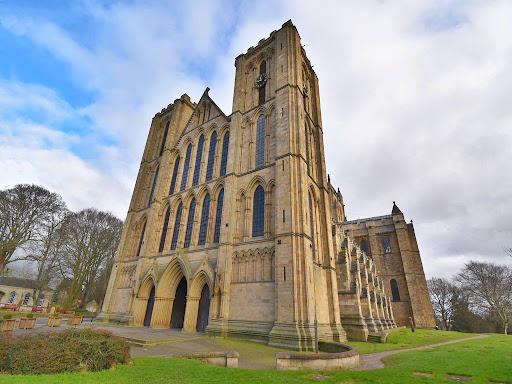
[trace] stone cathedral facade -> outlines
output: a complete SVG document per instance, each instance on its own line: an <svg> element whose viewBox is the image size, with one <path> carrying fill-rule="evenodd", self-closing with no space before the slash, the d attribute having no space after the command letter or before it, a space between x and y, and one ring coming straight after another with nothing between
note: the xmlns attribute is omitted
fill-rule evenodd
<svg viewBox="0 0 512 384"><path fill-rule="evenodd" d="M333 188L326 173L318 79L303 48L296 27L289 21L234 60L236 69L232 113L226 116L208 95L208 87L196 104L186 94L156 114L153 118L100 318L106 321L156 328L180 328L184 331L243 338L294 349L309 349L313 344L315 320L320 339L342 341L348 339L366 340L369 333L405 324L412 318L417 326L431 327L435 325L413 227L395 205L390 215L347 222L341 193Z"/></svg>

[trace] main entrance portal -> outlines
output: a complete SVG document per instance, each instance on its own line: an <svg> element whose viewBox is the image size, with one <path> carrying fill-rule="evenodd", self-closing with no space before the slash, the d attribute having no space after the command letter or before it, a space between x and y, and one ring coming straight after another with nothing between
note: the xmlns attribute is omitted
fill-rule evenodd
<svg viewBox="0 0 512 384"><path fill-rule="evenodd" d="M177 287L173 304L171 319L170 328L183 328L186 306L187 286L187 282L184 276Z"/></svg>
<svg viewBox="0 0 512 384"><path fill-rule="evenodd" d="M199 332L204 333L207 325L208 325L209 312L210 304L210 291L208 285L209 284L205 284L202 290L199 305L196 330Z"/></svg>
<svg viewBox="0 0 512 384"><path fill-rule="evenodd" d="M144 319L144 326L149 327L151 323L152 314L154 305L155 289L155 287L153 286L150 293L149 299L148 299L146 311Z"/></svg>

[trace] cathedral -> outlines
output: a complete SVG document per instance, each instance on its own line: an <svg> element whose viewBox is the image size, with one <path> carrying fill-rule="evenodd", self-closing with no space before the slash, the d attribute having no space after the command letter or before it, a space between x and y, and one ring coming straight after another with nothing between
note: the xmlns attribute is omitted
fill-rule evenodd
<svg viewBox="0 0 512 384"><path fill-rule="evenodd" d="M241 338L290 349L305 350L312 348L316 328L319 340L367 340L369 334L412 322L419 327L435 327L435 322L413 226L394 203L390 215L347 221L342 196L331 184L326 172L318 79L302 45L296 27L289 21L234 60L236 69L232 110L227 116L209 96L207 87L197 104L185 94L155 115L152 121L119 246L99 320L141 327L174 328L216 336Z"/></svg>

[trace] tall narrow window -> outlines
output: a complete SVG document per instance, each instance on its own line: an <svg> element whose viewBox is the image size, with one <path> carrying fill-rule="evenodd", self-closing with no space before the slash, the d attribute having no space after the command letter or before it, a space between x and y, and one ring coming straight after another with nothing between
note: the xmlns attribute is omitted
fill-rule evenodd
<svg viewBox="0 0 512 384"><path fill-rule="evenodd" d="M382 240L383 252L386 253L391 253L391 249L389 239L388 237L383 237Z"/></svg>
<svg viewBox="0 0 512 384"><path fill-rule="evenodd" d="M195 197L191 203L189 208L187 224L186 229L184 244L184 248L188 248L190 246L193 227L195 213L196 203Z"/></svg>
<svg viewBox="0 0 512 384"><path fill-rule="evenodd" d="M264 232L265 203L265 195L262 186L258 186L255 191L254 195L253 204L253 230L252 236L254 237L259 236L263 236Z"/></svg>
<svg viewBox="0 0 512 384"><path fill-rule="evenodd" d="M309 199L309 212L310 226L311 242L312 256L314 261L316 261L316 251L315 236L315 232L314 227L315 229L313 210L313 204L310 192L308 195Z"/></svg>
<svg viewBox="0 0 512 384"><path fill-rule="evenodd" d="M364 240L361 240L360 245L361 250L367 254L368 254L368 252L366 240L362 239Z"/></svg>
<svg viewBox="0 0 512 384"><path fill-rule="evenodd" d="M217 133L214 131L211 136L209 150L207 167L206 174L206 181L208 181L212 179L213 175L216 147L217 139Z"/></svg>
<svg viewBox="0 0 512 384"><path fill-rule="evenodd" d="M259 105L265 103L265 96L266 86L266 82L262 85L260 86L259 91ZM266 61L262 61L262 62L260 65L260 77L262 78L265 76L266 79Z"/></svg>
<svg viewBox="0 0 512 384"><path fill-rule="evenodd" d="M190 143L187 149L184 166L182 178L181 183L180 190L184 190L186 188L188 175L189 170L191 153L192 146Z"/></svg>
<svg viewBox="0 0 512 384"><path fill-rule="evenodd" d="M309 156L309 137L308 133L307 124L305 124L305 143L306 157L307 171L308 175L310 173Z"/></svg>
<svg viewBox="0 0 512 384"><path fill-rule="evenodd" d="M174 168L172 177L171 182L170 190L169 195L171 195L174 193L175 189L178 171L179 170L180 156L178 155L177 159L176 157Z"/></svg>
<svg viewBox="0 0 512 384"><path fill-rule="evenodd" d="M170 215L170 207L168 207L165 215L162 230L161 239L159 247L159 252L162 252L164 249L167 232L169 219Z"/></svg>
<svg viewBox="0 0 512 384"><path fill-rule="evenodd" d="M263 114L259 116L257 123L256 144L256 150L255 167L259 167L264 165L265 161L265 147L266 125L266 119Z"/></svg>
<svg viewBox="0 0 512 384"><path fill-rule="evenodd" d="M220 239L220 234L222 215L223 205L224 189L222 189L219 193L217 201L216 217L215 221L214 238L213 244L214 243L218 243Z"/></svg>
<svg viewBox="0 0 512 384"><path fill-rule="evenodd" d="M39 307L41 307L43 305L45 298L45 296L46 295L42 294L39 299L37 305Z"/></svg>
<svg viewBox="0 0 512 384"><path fill-rule="evenodd" d="M171 250L177 249L176 248L180 230L181 219L182 213L182 203L180 202L179 206L178 206L176 215L175 222L171 244Z"/></svg>
<svg viewBox="0 0 512 384"><path fill-rule="evenodd" d="M193 181L192 185L194 186L198 184L200 174L202 157L204 142L204 135L201 135L198 142L196 157L196 161L195 163Z"/></svg>
<svg viewBox="0 0 512 384"><path fill-rule="evenodd" d="M151 192L149 197L148 206L151 205L157 183L159 171L159 166L157 166L154 176Z"/></svg>
<svg viewBox="0 0 512 384"><path fill-rule="evenodd" d="M401 301L400 299L400 295L398 285L395 279L392 279L390 282L391 289L392 293L393 301Z"/></svg>
<svg viewBox="0 0 512 384"><path fill-rule="evenodd" d="M25 296L25 297L22 304L25 306L27 306L29 302L30 298L30 293L27 293Z"/></svg>
<svg viewBox="0 0 512 384"><path fill-rule="evenodd" d="M11 291L7 304L13 304L14 301L16 296L16 292L14 290L12 293Z"/></svg>
<svg viewBox="0 0 512 384"><path fill-rule="evenodd" d="M198 245L201 245L205 244L206 240L208 224L210 205L210 196L211 195L207 194L204 199L203 204L201 217L200 228L199 234Z"/></svg>
<svg viewBox="0 0 512 384"><path fill-rule="evenodd" d="M165 148L166 141L168 133L169 125L170 124L169 121L166 125L164 132L164 133L161 145L159 156L162 156L163 152Z"/></svg>
<svg viewBox="0 0 512 384"><path fill-rule="evenodd" d="M146 226L146 222L145 222L143 227L141 233L139 241L138 249L137 250L136 257L139 257L140 255L141 250L142 246L144 243L144 238Z"/></svg>
<svg viewBox="0 0 512 384"><path fill-rule="evenodd" d="M222 149L222 153L220 171L220 176L224 176L226 173L228 154L229 145L230 133L231 132L227 131L224 136Z"/></svg>

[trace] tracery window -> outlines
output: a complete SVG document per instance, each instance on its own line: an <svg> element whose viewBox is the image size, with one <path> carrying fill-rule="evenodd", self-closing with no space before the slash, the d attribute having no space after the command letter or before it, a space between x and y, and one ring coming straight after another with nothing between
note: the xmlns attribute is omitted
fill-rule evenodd
<svg viewBox="0 0 512 384"><path fill-rule="evenodd" d="M168 133L169 125L171 123L167 122L164 133L161 145L159 156L162 156L163 152L165 148L166 141Z"/></svg>
<svg viewBox="0 0 512 384"><path fill-rule="evenodd" d="M170 207L168 207L165 215L163 225L161 237L159 248L159 252L162 252L164 249L167 232L168 228L168 224L170 215Z"/></svg>
<svg viewBox="0 0 512 384"><path fill-rule="evenodd" d="M159 172L159 166L157 166L154 176L151 192L149 197L148 206L151 205L157 183Z"/></svg>
<svg viewBox="0 0 512 384"><path fill-rule="evenodd" d="M266 125L266 118L263 114L259 116L257 123L256 144L256 151L255 166L256 168L264 165L265 161L265 147Z"/></svg>
<svg viewBox="0 0 512 384"><path fill-rule="evenodd" d="M187 148L184 166L182 178L181 183L180 190L184 190L186 187L190 162L191 152L192 146L190 143Z"/></svg>
<svg viewBox="0 0 512 384"><path fill-rule="evenodd" d="M178 237L179 237L180 227L182 212L182 202L180 202L179 206L178 206L176 215L175 222L171 244L171 250L172 250L176 249Z"/></svg>
<svg viewBox="0 0 512 384"><path fill-rule="evenodd" d="M253 230L252 236L255 237L259 236L263 236L264 232L265 203L265 194L262 186L261 185L256 188L254 193L253 206Z"/></svg>
<svg viewBox="0 0 512 384"><path fill-rule="evenodd" d="M30 298L30 293L27 293L24 298L22 305L27 306L29 302Z"/></svg>
<svg viewBox="0 0 512 384"><path fill-rule="evenodd" d="M309 156L309 137L308 133L307 124L305 124L305 141L306 157L306 161L308 175L310 173Z"/></svg>
<svg viewBox="0 0 512 384"><path fill-rule="evenodd" d="M198 241L198 245L202 245L205 244L206 240L208 224L209 217L210 203L210 194L207 194L204 199L203 204L201 218L199 236Z"/></svg>
<svg viewBox="0 0 512 384"><path fill-rule="evenodd" d="M314 227L315 229L313 210L313 205L312 200L310 192L308 195L309 201L309 212L310 226L311 242L312 256L314 261L316 261L316 255L315 236L315 232Z"/></svg>
<svg viewBox="0 0 512 384"><path fill-rule="evenodd" d="M199 139L198 144L195 163L193 180L192 185L194 186L198 184L200 174L202 157L204 142L204 135L201 135Z"/></svg>
<svg viewBox="0 0 512 384"><path fill-rule="evenodd" d="M230 134L230 133L231 132L227 131L224 136L223 142L222 153L220 169L220 176L224 176L226 173L228 154Z"/></svg>
<svg viewBox="0 0 512 384"><path fill-rule="evenodd" d="M195 197L191 202L188 214L188 217L186 229L184 244L184 248L188 248L190 246L193 227L194 218L195 214L196 202Z"/></svg>
<svg viewBox="0 0 512 384"><path fill-rule="evenodd" d="M259 88L259 105L265 103L265 99L266 83ZM262 62L260 65L260 76L266 74L266 61L262 61Z"/></svg>
<svg viewBox="0 0 512 384"><path fill-rule="evenodd" d="M180 156L178 155L175 161L175 163L172 177L171 182L170 190L169 195L171 195L174 193L175 189L178 171L179 170Z"/></svg>
<svg viewBox="0 0 512 384"><path fill-rule="evenodd" d="M401 301L400 299L400 295L398 285L395 279L392 279L390 282L391 289L393 300L394 301Z"/></svg>
<svg viewBox="0 0 512 384"><path fill-rule="evenodd" d="M209 150L207 167L206 174L206 181L208 181L212 179L213 175L216 147L217 139L217 133L214 131L211 136Z"/></svg>
<svg viewBox="0 0 512 384"><path fill-rule="evenodd" d="M141 232L141 234L137 251L136 256L139 257L142 246L144 242L144 238L146 226L146 222L145 221L143 228Z"/></svg>
<svg viewBox="0 0 512 384"><path fill-rule="evenodd" d="M220 238L220 234L221 224L223 205L224 189L221 189L218 196L217 203L216 216L214 234L214 238L213 243L218 243Z"/></svg>
<svg viewBox="0 0 512 384"><path fill-rule="evenodd" d="M12 293L11 291L7 304L13 304L14 301L16 296L16 292L14 290Z"/></svg>
<svg viewBox="0 0 512 384"><path fill-rule="evenodd" d="M367 255L368 253L368 252L366 240L362 239L364 240L361 240L360 245L361 250L365 252Z"/></svg>
<svg viewBox="0 0 512 384"><path fill-rule="evenodd" d="M42 306L44 302L45 296L46 295L42 294L39 299L37 305L39 307L41 307Z"/></svg>
<svg viewBox="0 0 512 384"><path fill-rule="evenodd" d="M383 237L382 240L383 252L386 253L391 253L391 249L389 239L388 237Z"/></svg>

